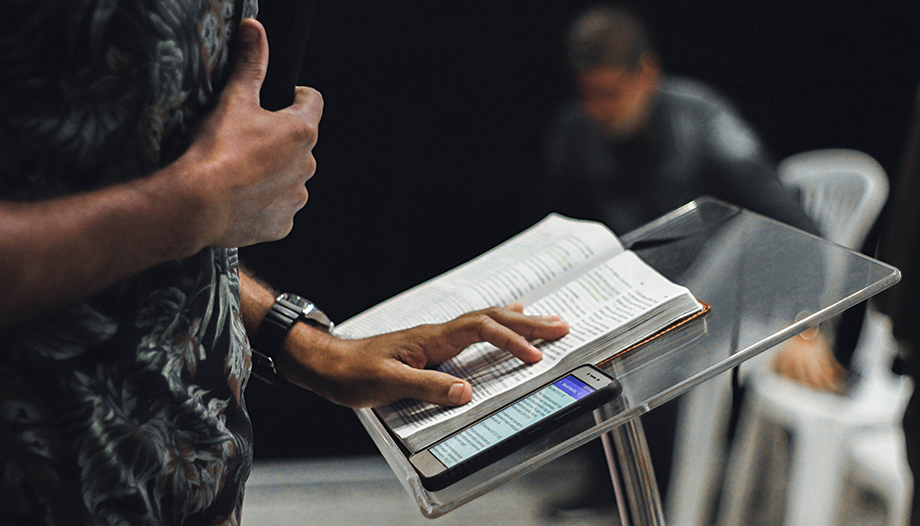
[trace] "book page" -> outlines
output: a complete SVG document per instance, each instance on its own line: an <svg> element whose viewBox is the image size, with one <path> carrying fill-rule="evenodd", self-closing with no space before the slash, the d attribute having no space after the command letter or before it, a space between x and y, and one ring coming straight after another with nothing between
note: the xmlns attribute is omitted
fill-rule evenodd
<svg viewBox="0 0 920 526"><path fill-rule="evenodd" d="M622 245L610 230L598 223L574 220L553 214L521 234L467 263L399 295L339 325L336 329L336 335L348 338L357 338L399 330L427 323L442 323L468 312L494 306L504 306L520 300L526 305L576 276L585 270L623 251Z"/></svg>
<svg viewBox="0 0 920 526"><path fill-rule="evenodd" d="M588 350L593 342L625 332L652 317L657 308L680 296L690 294L685 288L668 281L631 252L625 252L597 266L526 308L525 313L537 315L557 314L570 323L570 333L559 341L541 342L537 346L544 352L544 359L529 366L488 343L475 344L440 366L439 370L468 380L473 385L473 400L464 406L448 408L413 400L403 400L377 411L398 435L403 438L473 410L479 405L532 379L543 375L570 357L575 357L552 374L564 374L566 368L583 363L585 358L579 352ZM623 346L636 342L649 334L644 332L632 336ZM668 325L672 320L667 319L659 322Z"/></svg>

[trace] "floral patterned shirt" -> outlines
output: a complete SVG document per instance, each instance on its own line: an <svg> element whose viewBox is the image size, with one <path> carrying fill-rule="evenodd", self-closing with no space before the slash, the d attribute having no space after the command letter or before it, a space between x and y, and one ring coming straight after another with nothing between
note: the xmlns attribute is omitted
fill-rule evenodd
<svg viewBox="0 0 920 526"><path fill-rule="evenodd" d="M210 248L188 259L159 265L80 302L0 332L0 521L4 524L239 524L244 484L251 466L251 427L243 397L250 370L250 349L240 315L237 250ZM76 193L142 177L173 161L187 148L194 128L213 106L227 76L231 36L241 17L256 15L256 0L3 0L0 11L0 200L34 200Z"/></svg>

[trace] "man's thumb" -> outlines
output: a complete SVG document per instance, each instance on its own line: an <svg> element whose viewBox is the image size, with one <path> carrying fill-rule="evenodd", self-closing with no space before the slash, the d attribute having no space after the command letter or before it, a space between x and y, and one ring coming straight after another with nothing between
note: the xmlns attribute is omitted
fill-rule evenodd
<svg viewBox="0 0 920 526"><path fill-rule="evenodd" d="M259 93L266 74L268 61L268 45L266 33L263 24L252 18L248 18L241 21L238 28L238 53L226 88L236 91L241 91L247 95L254 97L258 102Z"/></svg>

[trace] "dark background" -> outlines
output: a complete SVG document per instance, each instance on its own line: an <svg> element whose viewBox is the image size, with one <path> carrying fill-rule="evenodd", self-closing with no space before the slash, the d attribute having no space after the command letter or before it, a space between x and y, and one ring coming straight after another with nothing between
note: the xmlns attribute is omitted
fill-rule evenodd
<svg viewBox="0 0 920 526"><path fill-rule="evenodd" d="M317 88L325 98L315 178L309 182L310 202L297 218L294 232L285 240L242 250L244 262L281 290L299 293L319 303L333 320L343 320L403 290L463 262L506 239L539 218L529 206L529 184L539 167L543 132L554 108L571 93L561 56L561 37L568 20L593 2L444 2L430 1L366 2L319 0L300 82ZM746 2L647 0L626 2L647 19L668 72L699 78L725 93L758 131L776 159L813 148L855 148L873 155L892 176L897 171L914 97L920 82L920 4L915 2L750 1ZM301 390L279 394L255 380L248 387L247 399L256 431L256 457L323 456L374 452L375 448L351 412Z"/></svg>

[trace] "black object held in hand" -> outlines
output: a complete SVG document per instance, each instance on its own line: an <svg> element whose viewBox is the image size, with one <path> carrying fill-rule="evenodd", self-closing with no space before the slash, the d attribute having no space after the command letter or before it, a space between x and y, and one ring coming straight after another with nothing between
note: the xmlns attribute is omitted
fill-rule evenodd
<svg viewBox="0 0 920 526"><path fill-rule="evenodd" d="M298 81L308 38L316 6L318 0L260 0L258 19L265 27L270 50L267 74L260 93L262 108L273 111L290 106L293 102L295 87Z"/></svg>

